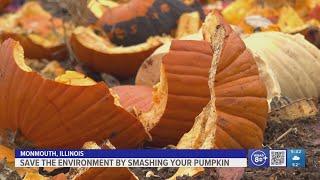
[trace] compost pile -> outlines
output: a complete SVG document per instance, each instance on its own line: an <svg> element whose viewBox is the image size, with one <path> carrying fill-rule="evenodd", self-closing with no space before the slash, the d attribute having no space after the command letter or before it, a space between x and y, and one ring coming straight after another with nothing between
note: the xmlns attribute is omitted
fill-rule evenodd
<svg viewBox="0 0 320 180"><path fill-rule="evenodd" d="M320 179L320 100L320 0L293 1L289 0L238 0L232 1L206 0L127 0L123 1L97 0L80 0L34 1L6 0L0 2L0 107L0 179L278 179ZM44 148L125 149L248 149L263 148L305 148L307 157L305 169L294 168L290 169L278 168L261 169L239 168L97 168L14 168L14 148L39 149Z"/></svg>

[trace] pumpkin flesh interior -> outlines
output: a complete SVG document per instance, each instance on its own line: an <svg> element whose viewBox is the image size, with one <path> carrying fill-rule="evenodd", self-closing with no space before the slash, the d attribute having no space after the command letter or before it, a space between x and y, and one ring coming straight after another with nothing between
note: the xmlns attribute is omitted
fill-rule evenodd
<svg viewBox="0 0 320 180"><path fill-rule="evenodd" d="M91 27L78 27L74 30L73 35L80 44L89 49L90 49L106 54L130 54L137 53L151 49L159 46L165 42L169 41L171 39L168 37L161 37L159 36L151 37L144 43L139 44L131 46L124 47L122 46L116 46L114 45L110 42L105 37L97 35Z"/></svg>
<svg viewBox="0 0 320 180"><path fill-rule="evenodd" d="M87 6L90 10L98 19L102 17L104 12L105 12L107 8L113 8L119 6L119 4L113 1L107 0L91 0L89 1Z"/></svg>

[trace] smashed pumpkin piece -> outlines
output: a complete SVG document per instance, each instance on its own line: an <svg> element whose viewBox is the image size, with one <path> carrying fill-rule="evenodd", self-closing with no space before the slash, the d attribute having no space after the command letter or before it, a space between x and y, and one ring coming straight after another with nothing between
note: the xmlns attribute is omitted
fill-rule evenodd
<svg viewBox="0 0 320 180"><path fill-rule="evenodd" d="M140 67L136 76L135 83L138 85L150 86L151 87L156 84L160 81L160 65L161 67L163 57L167 54L169 50L171 45L171 41L166 43L154 51L152 55L151 55L144 61ZM202 33L200 30L199 32L180 38L182 40L199 40L203 39L202 37Z"/></svg>
<svg viewBox="0 0 320 180"><path fill-rule="evenodd" d="M320 70L320 50L316 47L307 41L304 37L299 34L295 35L291 35L279 32L260 32L244 37L243 40L248 48L254 55L255 62L257 63L262 78L268 89L268 101L270 104L274 97L280 97L284 96L290 99L290 101L294 101L305 98L312 98L317 99L320 95L320 78ZM151 86L159 81L159 76L156 72L160 72L160 65L164 55L168 53L168 47L161 47L161 52L150 57L152 63L145 63L144 65L152 64L142 74L144 66L142 66L135 82Z"/></svg>
<svg viewBox="0 0 320 180"><path fill-rule="evenodd" d="M212 50L209 42L201 40L196 41L186 40L176 40L172 42L170 50L164 57L162 63L160 79L160 83L155 86L154 101L153 107L149 112L141 114L140 119L150 131L153 139L152 145L157 146L164 146L170 144L176 144L184 133L190 130L194 122L194 120L210 100L210 92L208 86L208 74L212 63L212 59L216 52ZM225 136L224 140L217 140L218 147L229 147L225 142L229 142L236 147L241 148L241 147L258 146L263 137L263 131L265 126L264 117L268 110L267 104L263 97L267 93L263 84L260 79L258 68L251 54L237 34L231 30L230 26L225 25L227 36L224 43L221 58L227 60L221 60L219 68L215 77L216 87L216 106L224 118L221 122L226 127L222 130L218 129ZM225 130L229 133L237 133L237 131L227 129L235 123L228 120L236 118L239 122L236 126L247 126L249 132L255 131L254 137L243 140L236 141L231 138L237 134L226 135ZM255 111L259 116L249 113L245 111ZM250 108L245 110L244 106Z"/></svg>
<svg viewBox="0 0 320 180"><path fill-rule="evenodd" d="M67 56L67 51L66 47L64 43L64 38L65 34L62 20L57 18L53 17L47 12L36 2L29 2L22 6L17 12L13 14L9 14L5 15L0 18L0 36L2 40L9 38L13 38L21 43L25 50L26 57L30 58L39 59L45 58L46 59L53 59L64 60Z"/></svg>
<svg viewBox="0 0 320 180"><path fill-rule="evenodd" d="M292 102L290 104L282 106L278 108L274 109L271 110L273 111L269 113L269 116L270 120L276 120L274 121L285 120L293 120L305 118L314 117L319 113L316 102L312 99L300 99L300 100Z"/></svg>
<svg viewBox="0 0 320 180"><path fill-rule="evenodd" d="M267 94L266 88L259 74L258 67L252 55L238 35L223 21L221 17L212 13L207 17L203 27L205 40L201 42L212 48L213 54L209 77L210 101L196 119L192 129L181 138L176 148L185 149L212 149L216 148L223 149L240 149L261 148L263 141L263 135L266 124L268 111ZM202 168L180 168L172 178L179 176L187 175L192 176L202 171ZM209 41L209 44L205 41Z"/></svg>
<svg viewBox="0 0 320 180"><path fill-rule="evenodd" d="M318 99L320 96L320 50L304 39L304 38L301 34L293 35L286 34L279 32L264 32L262 33L256 33L251 35L244 39L245 44L251 51L254 54L256 62L259 66L259 70L268 90L268 102L270 103L274 97L287 97L291 102L305 98L311 98Z"/></svg>
<svg viewBox="0 0 320 180"><path fill-rule="evenodd" d="M113 43L117 45L130 46L143 43L150 37L155 36L160 36L164 34L170 35L177 27L178 20L183 13L198 12L203 19L203 12L201 4L197 1L163 0L133 0L122 4L114 8L107 8L102 17L96 22L96 26L101 27L106 32ZM134 11L128 11L128 9L134 9Z"/></svg>
<svg viewBox="0 0 320 180"><path fill-rule="evenodd" d="M280 28L282 32L290 33L300 31L306 28L305 26L307 26L304 22L302 18L300 18L298 14L292 7L288 6L286 7L284 7L281 9L279 18L278 23L277 23Z"/></svg>
<svg viewBox="0 0 320 180"><path fill-rule="evenodd" d="M178 39L188 35L197 33L200 28L202 23L200 15L198 12L194 12L190 13L183 13L179 19L177 31L175 37L175 38L179 38Z"/></svg>
<svg viewBox="0 0 320 180"><path fill-rule="evenodd" d="M71 170L70 174L72 175L68 178L70 178L74 180L78 180L97 179L101 179L122 180L138 180L138 179L128 168L122 167L118 167L120 168L76 168ZM86 142L83 147L85 149L101 149L101 147L96 144L97 143L91 142ZM104 149L115 149L113 145L109 143L105 143L103 146ZM74 173L71 171L75 171Z"/></svg>
<svg viewBox="0 0 320 180"><path fill-rule="evenodd" d="M115 100L107 87L102 83L93 84L91 80L85 79L81 79L77 73L69 73L57 79L63 83L45 79L35 72L32 72L30 68L24 63L23 50L19 43L11 39L7 39L0 48L0 129L6 129L19 130L26 139L34 144L35 147L52 148L80 148L85 141L93 140L101 142L108 138L117 148L131 148L136 147L145 141L149 137L143 126L138 119L119 106L114 104Z"/></svg>
<svg viewBox="0 0 320 180"><path fill-rule="evenodd" d="M104 1L98 0L89 0L87 6L90 10L97 18L101 18L102 17L104 12L105 12L107 8L114 8L120 5L116 2L109 0L102 0Z"/></svg>
<svg viewBox="0 0 320 180"><path fill-rule="evenodd" d="M143 61L158 47L171 39L168 37L152 37L148 39L145 43L138 44L133 46L125 47L119 46L115 46L108 42L105 37L97 35L92 28L78 27L73 33L71 39L71 46L76 57L81 61L94 70L111 74L119 78L127 78L135 74Z"/></svg>
<svg viewBox="0 0 320 180"><path fill-rule="evenodd" d="M152 104L152 93L153 89L151 87L143 86L134 86L127 85L123 86L117 86L112 88L111 90L114 94L114 96L118 96L119 104L123 107L129 112L133 111L137 114L148 111L151 108Z"/></svg>

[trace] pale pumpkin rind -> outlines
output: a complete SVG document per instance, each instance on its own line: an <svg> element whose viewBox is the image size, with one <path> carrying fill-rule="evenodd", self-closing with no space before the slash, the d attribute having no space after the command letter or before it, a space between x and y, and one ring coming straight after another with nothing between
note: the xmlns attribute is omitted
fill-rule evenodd
<svg viewBox="0 0 320 180"><path fill-rule="evenodd" d="M219 61L217 72L214 78L215 84L215 106L217 110L217 122L216 147L221 148L239 148L260 147L262 143L268 109L268 105L266 100L267 92L263 82L260 78L258 68L251 53L247 50L245 45L238 35L232 31L229 25L223 24L227 35L223 42L223 47ZM153 139L152 145L159 146L164 146L168 144L176 144L184 133L190 130L193 125L194 120L210 100L210 93L208 85L210 67L212 62L213 54L210 43L205 41L175 40L172 43L169 53L164 56L162 64L161 80L157 88L163 84L168 84L161 90L168 93L164 105L158 105L162 103L155 103L151 111L140 116L143 123L147 124ZM154 109L160 109L163 108L163 112L160 116L154 115Z"/></svg>
<svg viewBox="0 0 320 180"><path fill-rule="evenodd" d="M1 31L0 36L2 40L6 40L8 38L12 38L20 42L25 50L25 56L29 58L39 59L43 58L51 60L64 60L68 54L66 46L64 43L64 36L63 23L61 19L55 18L53 17L47 12L36 2L29 2L22 6L17 12L13 14L9 14L5 15L0 18L0 29Z"/></svg>
<svg viewBox="0 0 320 180"><path fill-rule="evenodd" d="M248 48L254 53L256 61L258 65L264 81L266 84L268 91L268 101L271 102L272 98L277 97L286 96L289 100L294 101L305 98L313 98L318 99L320 96L320 50L309 42L301 35L291 35L279 32L265 32L261 33L256 33L251 35L244 39L244 41Z"/></svg>
<svg viewBox="0 0 320 180"><path fill-rule="evenodd" d="M71 39L71 45L72 49L78 60L82 62L92 69L96 71L108 73L113 75L119 78L128 78L134 75L137 71L143 61L157 48L164 42L170 40L166 37L152 37L144 43L133 46L125 47L116 47L102 37L95 34L91 28L78 27L73 33Z"/></svg>
<svg viewBox="0 0 320 180"><path fill-rule="evenodd" d="M119 97L119 103L120 103L122 107L129 111L136 110L141 112L145 112L149 110L152 106L152 92L154 90L150 87L145 86L141 86L123 85L125 86L120 86L114 87L110 90L114 93Z"/></svg>
<svg viewBox="0 0 320 180"><path fill-rule="evenodd" d="M108 88L102 83L89 86L87 85L83 86L69 85L45 79L25 65L23 57L23 50L19 43L10 39L1 44L0 53L0 129L7 129L20 130L23 136L37 147L54 148L79 148L87 141L92 141L101 142L108 139L118 148L129 148L136 147L149 137L143 126L135 117L120 107L114 104L114 98L110 93Z"/></svg>
<svg viewBox="0 0 320 180"><path fill-rule="evenodd" d="M141 65L136 76L135 83L138 85L143 85L152 87L153 85L157 84L160 80L160 67L162 63L162 60L165 54L167 54L170 49L171 44L171 40L170 42L167 42L155 50ZM199 32L197 33L188 35L181 38L180 40L201 40L202 38L202 34L203 33Z"/></svg>

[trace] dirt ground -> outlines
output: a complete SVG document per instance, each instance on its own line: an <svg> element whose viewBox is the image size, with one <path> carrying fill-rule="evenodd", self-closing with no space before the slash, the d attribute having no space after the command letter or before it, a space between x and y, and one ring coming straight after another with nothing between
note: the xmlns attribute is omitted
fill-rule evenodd
<svg viewBox="0 0 320 180"><path fill-rule="evenodd" d="M306 150L306 168L262 168L260 169L246 168L245 172L242 178L244 180L262 180L267 179L271 180L284 179L301 179L320 180L320 114L316 117L291 121L269 121L266 128L264 144L274 149L281 148L302 148ZM142 180L156 180L165 179L171 176L176 172L177 168L164 168L160 169L156 168L132 168L131 170ZM206 169L205 172L196 177L189 177L185 176L177 179L181 180L207 180L218 179L218 175L214 169ZM290 128L294 129L280 140L276 142L276 139L290 129ZM155 174L150 177L146 177L146 174ZM320 102L318 106L320 108Z"/></svg>

